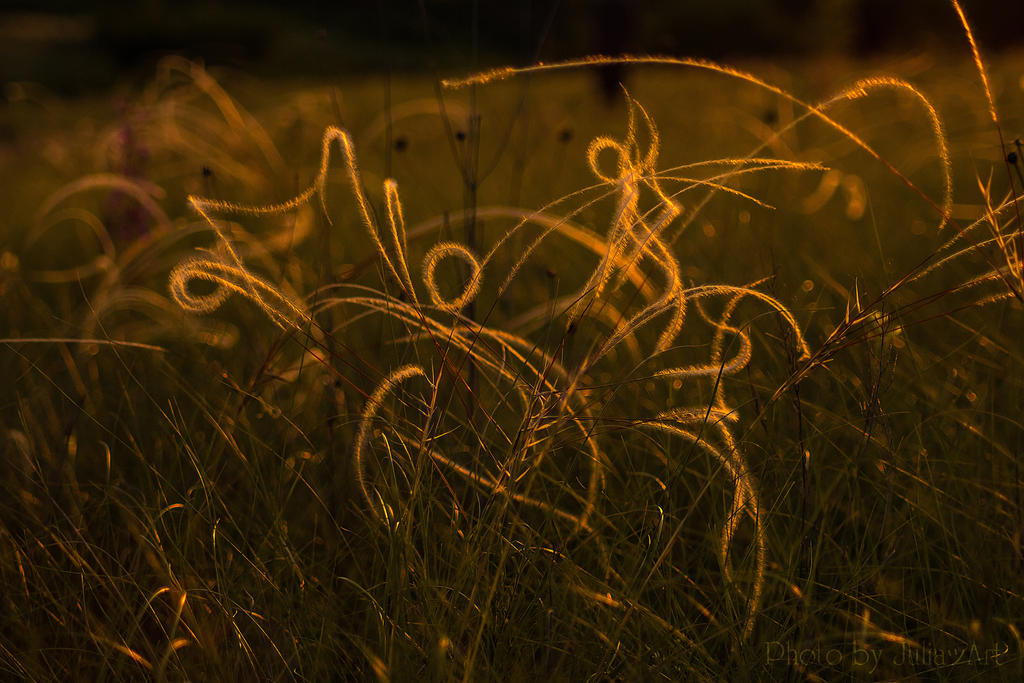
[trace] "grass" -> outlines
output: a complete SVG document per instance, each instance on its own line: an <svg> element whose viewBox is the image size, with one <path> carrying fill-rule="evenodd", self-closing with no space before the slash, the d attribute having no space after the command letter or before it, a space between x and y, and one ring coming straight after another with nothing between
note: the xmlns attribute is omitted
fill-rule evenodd
<svg viewBox="0 0 1024 683"><path fill-rule="evenodd" d="M55 102L27 86L8 90L7 127L17 133L1 160L8 218L0 260L4 336L0 529L0 671L9 679L518 679L544 675L556 680L1020 680L1024 503L1021 499L1021 308L1020 169L1005 160L1024 124L1019 55L983 62L972 37L956 62L921 56L879 64L752 64L742 70L690 59L634 65L619 105L603 105L587 71L558 64L449 82L393 77L387 89L376 79L339 86L252 82L171 57L142 92L128 93L112 121L99 101Z"/></svg>

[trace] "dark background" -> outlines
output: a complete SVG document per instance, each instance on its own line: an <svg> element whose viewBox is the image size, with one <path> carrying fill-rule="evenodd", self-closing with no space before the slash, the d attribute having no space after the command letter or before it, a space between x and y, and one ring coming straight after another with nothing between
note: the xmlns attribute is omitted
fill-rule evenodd
<svg viewBox="0 0 1024 683"><path fill-rule="evenodd" d="M714 58L801 56L824 54L858 56L926 50L964 54L964 37L955 13L947 0L581 0L520 0L516 2L457 0L373 0L330 2L322 0L147 0L94 2L9 0L0 5L0 81L32 80L61 93L83 92L144 76L162 54L177 53L219 64L238 66L261 75L317 76L358 72L517 64L595 53L643 52ZM1024 1L963 0L984 51L998 51L1024 43Z"/></svg>

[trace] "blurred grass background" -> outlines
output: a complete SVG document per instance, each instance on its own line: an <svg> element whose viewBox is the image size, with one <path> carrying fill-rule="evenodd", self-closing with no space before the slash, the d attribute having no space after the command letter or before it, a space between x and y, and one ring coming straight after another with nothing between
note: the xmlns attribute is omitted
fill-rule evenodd
<svg viewBox="0 0 1024 683"><path fill-rule="evenodd" d="M964 38L950 10L935 0L908 0L894 5L882 0L703 0L681 3L573 0L498 3L433 0L421 2L390 0L368 3L241 1L98 0L90 3L55 0L45 3L11 0L0 11L0 81L33 81L59 93L80 93L107 87L128 77L144 79L160 56L173 53L202 59L208 64L240 67L252 75L289 77L409 71L440 67L490 66L569 58L589 53L662 53L712 58L814 56L862 57L931 51L959 54ZM964 4L985 49L1000 52L1023 44L1024 9L1020 5L969 0Z"/></svg>

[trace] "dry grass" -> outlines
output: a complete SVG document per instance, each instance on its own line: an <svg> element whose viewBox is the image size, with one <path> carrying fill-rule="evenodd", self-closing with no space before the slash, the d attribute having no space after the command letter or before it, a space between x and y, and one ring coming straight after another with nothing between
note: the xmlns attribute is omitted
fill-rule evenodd
<svg viewBox="0 0 1024 683"><path fill-rule="evenodd" d="M967 68L908 61L890 67L918 75L858 76L824 97L798 78L673 57L595 57L443 80L444 100L425 97L430 82L396 83L408 101L378 112L368 90L261 90L252 114L200 65L170 58L130 114L87 137L57 129L40 138L70 180L38 197L29 168L11 215L28 229L5 234L0 276L5 301L3 437L0 574L5 582L0 671L11 678L214 679L555 679L777 680L1021 678L1022 536L1019 320L1023 284L1018 191L1001 132L1024 126L1018 60L988 70L959 5L952 3L968 34ZM636 73L619 109L575 111L590 65L625 60Z"/></svg>

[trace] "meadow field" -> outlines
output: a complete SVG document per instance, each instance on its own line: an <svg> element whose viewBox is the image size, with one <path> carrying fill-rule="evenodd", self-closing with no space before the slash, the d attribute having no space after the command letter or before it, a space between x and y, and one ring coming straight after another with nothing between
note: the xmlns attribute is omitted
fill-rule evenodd
<svg viewBox="0 0 1024 683"><path fill-rule="evenodd" d="M733 64L650 58L627 65L619 91L601 90L595 63L326 81L266 80L169 56L142 86L64 100L28 83L7 83L0 127L0 295L0 678L15 680L665 680L670 681L1023 680L1024 502L1022 495L1024 364L1024 204L1024 55L975 53L967 36L940 55Z"/></svg>

